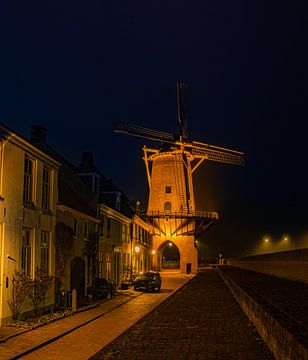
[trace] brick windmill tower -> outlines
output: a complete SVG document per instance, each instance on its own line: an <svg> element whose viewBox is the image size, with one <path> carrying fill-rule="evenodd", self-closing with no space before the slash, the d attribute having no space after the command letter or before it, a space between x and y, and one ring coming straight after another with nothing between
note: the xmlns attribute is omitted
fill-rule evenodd
<svg viewBox="0 0 308 360"><path fill-rule="evenodd" d="M187 91L187 85L177 82L177 113L180 131L178 136L173 134L154 130L130 124L122 124L116 127L116 132L137 136L160 142L160 146L156 148L143 147L144 158L149 188L149 198L147 211L144 215L152 225L153 231L153 264L156 270L161 270L163 253L167 246L176 246L180 255L180 273L197 273L198 257L196 239L210 226L218 222L218 212L197 211L195 207L195 196L193 186L193 175L195 171L204 160L237 165L244 165L244 153L195 141L187 142L187 123L185 103L184 99Z"/></svg>

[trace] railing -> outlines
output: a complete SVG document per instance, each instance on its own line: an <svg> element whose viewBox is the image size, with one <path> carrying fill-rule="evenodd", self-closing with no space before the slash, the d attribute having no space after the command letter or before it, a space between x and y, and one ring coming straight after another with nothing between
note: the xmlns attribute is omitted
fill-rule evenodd
<svg viewBox="0 0 308 360"><path fill-rule="evenodd" d="M217 212L211 211L195 211L191 212L183 211L141 211L140 210L139 215L143 216L154 217L170 217L185 218L189 217L198 218L206 218L217 219L217 221L219 217Z"/></svg>

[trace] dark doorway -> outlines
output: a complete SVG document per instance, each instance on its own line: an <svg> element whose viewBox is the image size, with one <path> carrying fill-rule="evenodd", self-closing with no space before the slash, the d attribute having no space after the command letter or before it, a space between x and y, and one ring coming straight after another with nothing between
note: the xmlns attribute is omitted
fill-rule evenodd
<svg viewBox="0 0 308 360"><path fill-rule="evenodd" d="M168 241L165 245L163 251L162 250L161 264L161 268L164 269L180 269L180 255L179 251L177 247L174 243Z"/></svg>
<svg viewBox="0 0 308 360"><path fill-rule="evenodd" d="M75 257L71 262L71 268L70 285L71 291L76 288L77 292L77 295L78 301L83 298L85 297L85 261L80 257Z"/></svg>

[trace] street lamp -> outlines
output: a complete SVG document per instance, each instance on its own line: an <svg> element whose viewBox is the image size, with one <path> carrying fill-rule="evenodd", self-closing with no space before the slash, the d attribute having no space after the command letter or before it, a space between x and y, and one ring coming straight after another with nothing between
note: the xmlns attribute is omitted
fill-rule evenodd
<svg viewBox="0 0 308 360"><path fill-rule="evenodd" d="M135 247L135 252L138 253L140 252L140 247L138 246Z"/></svg>
<svg viewBox="0 0 308 360"><path fill-rule="evenodd" d="M283 242L287 244L287 245L291 250L291 247L294 251L295 247L295 243L294 239L292 242L289 236L285 235L283 237Z"/></svg>
<svg viewBox="0 0 308 360"><path fill-rule="evenodd" d="M269 245L269 250L272 251L272 244L273 246L271 238L267 236L264 238L264 243Z"/></svg>

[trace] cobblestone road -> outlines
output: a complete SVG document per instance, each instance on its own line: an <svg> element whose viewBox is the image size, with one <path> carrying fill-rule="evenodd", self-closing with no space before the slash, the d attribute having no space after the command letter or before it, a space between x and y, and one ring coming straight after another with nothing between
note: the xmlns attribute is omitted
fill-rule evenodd
<svg viewBox="0 0 308 360"><path fill-rule="evenodd" d="M151 359L170 360L174 359L225 360L249 360L274 359L252 325L244 314L220 277L216 270L207 270L200 273L184 287L128 330L91 358L92 360L105 359Z"/></svg>

